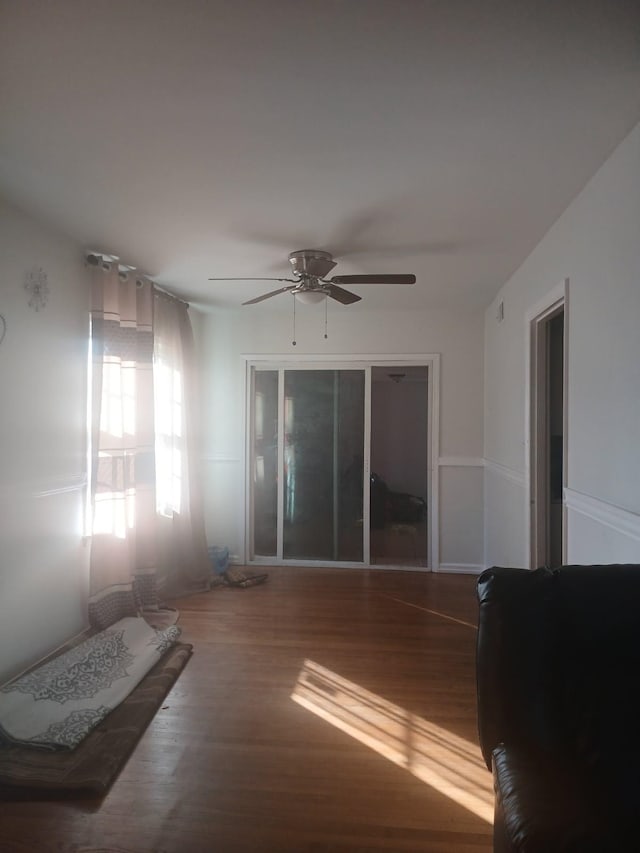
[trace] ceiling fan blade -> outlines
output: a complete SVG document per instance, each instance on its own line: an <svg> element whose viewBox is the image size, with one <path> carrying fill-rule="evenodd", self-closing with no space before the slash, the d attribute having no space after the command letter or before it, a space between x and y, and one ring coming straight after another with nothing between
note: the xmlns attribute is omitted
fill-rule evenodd
<svg viewBox="0 0 640 853"><path fill-rule="evenodd" d="M295 279L285 278L277 277L279 278L271 277L223 277L209 278L208 281L229 281L233 280L246 281L283 281L295 283L299 282Z"/></svg>
<svg viewBox="0 0 640 853"><path fill-rule="evenodd" d="M361 300L361 297L332 283L327 286L329 296L343 304L351 304Z"/></svg>
<svg viewBox="0 0 640 853"><path fill-rule="evenodd" d="M291 291L296 288L297 284L293 286L286 286L259 296L241 304L245 305L249 305L253 304L258 303L279 294Z"/></svg>
<svg viewBox="0 0 640 853"><path fill-rule="evenodd" d="M417 281L415 275L411 274L407 275L389 274L372 274L370 275L348 275L336 276L329 280L333 284L342 284L346 285L353 284L367 284L371 283L380 284L413 284Z"/></svg>

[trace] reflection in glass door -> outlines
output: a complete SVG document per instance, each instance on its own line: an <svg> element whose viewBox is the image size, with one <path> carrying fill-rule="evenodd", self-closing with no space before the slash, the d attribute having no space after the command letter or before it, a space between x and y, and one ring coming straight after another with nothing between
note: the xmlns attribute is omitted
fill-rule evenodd
<svg viewBox="0 0 640 853"><path fill-rule="evenodd" d="M363 562L363 528L365 371L342 369L282 369L278 370L254 370L252 410L253 520L253 556L295 560ZM279 520L281 527L281 548L278 544Z"/></svg>
<svg viewBox="0 0 640 853"><path fill-rule="evenodd" d="M428 566L428 423L429 375L427 366L409 366L399 367L374 366L372 370L371 397L371 409L370 560L372 564L423 567Z"/></svg>
<svg viewBox="0 0 640 853"><path fill-rule="evenodd" d="M278 476L278 370L254 371L253 396L253 470L252 474L253 500L253 508L254 554L261 556L277 556Z"/></svg>

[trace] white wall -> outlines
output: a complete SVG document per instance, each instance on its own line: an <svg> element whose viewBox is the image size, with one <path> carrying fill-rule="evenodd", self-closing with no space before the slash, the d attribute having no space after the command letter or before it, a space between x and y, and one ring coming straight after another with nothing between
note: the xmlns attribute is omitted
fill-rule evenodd
<svg viewBox="0 0 640 853"><path fill-rule="evenodd" d="M640 332L640 124L609 158L501 291L485 315L485 455L488 459L485 486L487 564L528 566L526 509L525 384L525 315L565 278L569 278L568 341L568 562L582 563L640 560ZM504 299L505 321L496 322L496 306Z"/></svg>
<svg viewBox="0 0 640 853"><path fill-rule="evenodd" d="M81 630L84 626L88 551L81 540L85 473L86 376L88 327L88 293L82 263L81 248L0 201L0 312L7 322L6 335L0 347L0 682L22 670ZM28 306L28 296L23 285L26 272L37 266L46 270L50 292L47 306L37 312Z"/></svg>
<svg viewBox="0 0 640 853"><path fill-rule="evenodd" d="M207 535L210 544L228 545L233 553L242 557L244 538L244 423L245 391L242 354L329 355L441 353L440 418L440 454L460 460L459 467L444 466L440 471L441 487L440 519L442 532L440 562L452 566L480 567L483 557L482 492L482 468L467 466L461 458L481 458L483 445L483 318L481 314L455 315L443 312L374 312L363 306L329 306L329 340L323 341L324 306L297 306L297 347L292 347L290 303L282 296L283 306L275 309L261 305L205 314L197 336L203 376L203 399L206 442L205 463ZM451 530L463 531L461 536L451 534Z"/></svg>

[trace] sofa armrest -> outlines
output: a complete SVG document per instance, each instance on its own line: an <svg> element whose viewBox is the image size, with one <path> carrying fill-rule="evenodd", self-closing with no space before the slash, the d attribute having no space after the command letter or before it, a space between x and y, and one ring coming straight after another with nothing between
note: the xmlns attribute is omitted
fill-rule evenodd
<svg viewBox="0 0 640 853"><path fill-rule="evenodd" d="M555 649L557 629L555 615L554 574L546 569L529 570L495 567L482 572L478 580L479 617L476 663L479 739L484 758L490 769L492 750L500 743L518 743L529 748L554 749L558 738L553 680L556 676L551 661Z"/></svg>

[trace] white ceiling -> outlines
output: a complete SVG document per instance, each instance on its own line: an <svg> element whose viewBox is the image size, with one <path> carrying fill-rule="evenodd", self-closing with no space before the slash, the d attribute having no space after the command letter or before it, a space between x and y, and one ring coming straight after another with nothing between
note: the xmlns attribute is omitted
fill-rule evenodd
<svg viewBox="0 0 640 853"><path fill-rule="evenodd" d="M289 276L287 253L300 248L329 249L339 261L334 273L415 272L415 287L352 286L366 301L341 309L436 306L475 311L486 304L640 117L640 4L635 0L229 0L0 0L0 190L19 206L53 221L88 248L113 253L198 304L235 306L273 287L267 282L209 283L208 276ZM282 296L242 310L290 309L289 299Z"/></svg>

